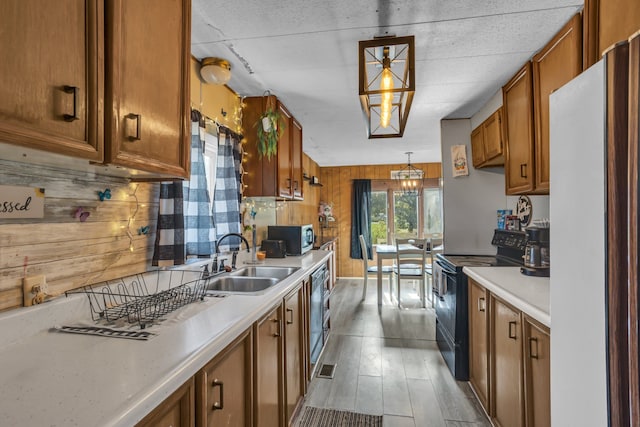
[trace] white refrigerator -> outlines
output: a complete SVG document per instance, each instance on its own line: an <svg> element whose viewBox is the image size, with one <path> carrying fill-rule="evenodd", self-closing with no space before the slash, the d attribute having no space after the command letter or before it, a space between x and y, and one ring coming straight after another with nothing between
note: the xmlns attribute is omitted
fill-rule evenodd
<svg viewBox="0 0 640 427"><path fill-rule="evenodd" d="M605 209L606 203L605 186L606 178L605 174L606 70L604 61L600 61L550 96L550 209L551 231L550 239L551 273L550 279L551 349L551 420L553 426L607 426L606 324L605 305Z"/></svg>

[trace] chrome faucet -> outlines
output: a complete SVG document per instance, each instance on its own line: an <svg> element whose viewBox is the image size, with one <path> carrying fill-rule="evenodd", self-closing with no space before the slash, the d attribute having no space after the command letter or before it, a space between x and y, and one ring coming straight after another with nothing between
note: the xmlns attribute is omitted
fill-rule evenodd
<svg viewBox="0 0 640 427"><path fill-rule="evenodd" d="M215 253L218 254L220 253L219 246L222 241L226 238L232 236L238 237L239 238L245 243L247 250L247 252L250 252L250 247L248 242L246 238L240 234L238 233L227 233L219 238L215 243Z"/></svg>

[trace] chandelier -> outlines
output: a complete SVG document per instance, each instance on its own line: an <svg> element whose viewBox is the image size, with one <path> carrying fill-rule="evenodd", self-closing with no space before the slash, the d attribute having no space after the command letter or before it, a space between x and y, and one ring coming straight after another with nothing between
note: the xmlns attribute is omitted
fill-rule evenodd
<svg viewBox="0 0 640 427"><path fill-rule="evenodd" d="M363 111L365 116L367 133L369 139L377 138L402 137L404 132L415 90L415 59L414 36L396 37L377 37L372 40L360 41L358 57L359 63L359 94Z"/></svg>
<svg viewBox="0 0 640 427"><path fill-rule="evenodd" d="M392 178L396 180L398 191L405 195L415 196L421 193L423 186L423 179L424 175L423 171L414 167L411 163L410 157L413 152L407 152L405 153L408 157L408 164L399 171L393 171Z"/></svg>

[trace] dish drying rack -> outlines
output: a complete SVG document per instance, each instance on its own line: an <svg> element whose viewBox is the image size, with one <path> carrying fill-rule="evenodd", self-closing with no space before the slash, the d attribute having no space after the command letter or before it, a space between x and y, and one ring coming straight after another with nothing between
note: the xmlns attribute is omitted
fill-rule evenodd
<svg viewBox="0 0 640 427"><path fill-rule="evenodd" d="M164 316L186 305L199 300L204 300L206 284L201 271L181 270L172 271L159 270L150 272L107 281L94 285L89 285L66 292L66 295L78 293L84 293L88 297L92 321L114 325L121 326L125 323L136 325L143 329L152 324L162 320Z"/></svg>

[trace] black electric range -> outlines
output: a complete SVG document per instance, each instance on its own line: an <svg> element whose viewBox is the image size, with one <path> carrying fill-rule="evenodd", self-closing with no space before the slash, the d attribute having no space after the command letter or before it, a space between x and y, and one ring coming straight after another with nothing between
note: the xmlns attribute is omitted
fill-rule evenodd
<svg viewBox="0 0 640 427"><path fill-rule="evenodd" d="M434 284L437 297L435 302L436 318L436 337L439 349L456 380L469 380L469 360L468 289L467 277L463 272L463 267L501 267L506 266L517 267L523 265L523 257L526 244L526 232L496 229L491 243L498 248L496 255L479 255L437 254L433 273L435 278Z"/></svg>

